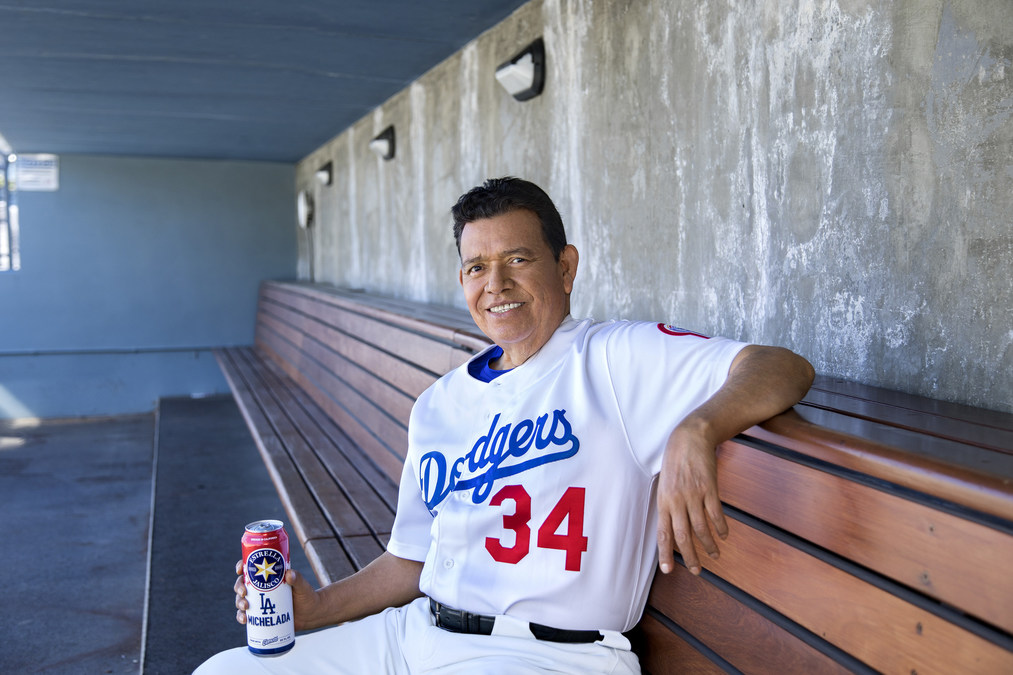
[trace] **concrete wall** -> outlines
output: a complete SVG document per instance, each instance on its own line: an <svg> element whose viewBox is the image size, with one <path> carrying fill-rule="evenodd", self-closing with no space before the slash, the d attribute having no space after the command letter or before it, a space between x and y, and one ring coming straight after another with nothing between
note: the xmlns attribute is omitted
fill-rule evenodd
<svg viewBox="0 0 1013 675"><path fill-rule="evenodd" d="M574 298L574 314L650 318L750 341L789 346L809 358L819 372L919 394L1008 411L1013 410L1013 11L1010 0L787 0L782 2L534 0L300 163L296 184L316 194L317 224L301 239L300 273L321 281L461 306L448 209L461 192L489 176L516 174L541 184L554 197L582 257ZM512 100L493 79L495 67L539 35L545 38L548 66L545 94L524 104ZM385 163L368 152L366 142L390 123L397 129L397 158ZM311 173L328 160L335 164L335 185L314 185Z"/></svg>
<svg viewBox="0 0 1013 675"><path fill-rule="evenodd" d="M20 192L21 271L0 274L0 418L99 415L153 410L159 396L229 391L209 347L252 343L257 287L262 278L292 278L296 269L294 166L285 164L141 159L67 155L60 157L60 189L55 192Z"/></svg>

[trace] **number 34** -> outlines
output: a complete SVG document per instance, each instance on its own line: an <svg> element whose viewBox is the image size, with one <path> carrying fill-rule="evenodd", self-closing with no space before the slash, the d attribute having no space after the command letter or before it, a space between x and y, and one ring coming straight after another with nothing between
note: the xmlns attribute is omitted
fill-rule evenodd
<svg viewBox="0 0 1013 675"><path fill-rule="evenodd" d="M585 498L585 488L571 487L566 490L537 531L536 547L566 551L565 569L569 571L580 571L582 553L588 549L588 539L583 533ZM514 513L503 515L503 528L515 532L515 540L513 546L504 546L499 538L486 537L485 547L495 560L503 563L516 564L530 552L531 529L528 524L531 518L531 498L522 485L510 485L502 488L490 500L490 506L501 506L507 499L514 503ZM566 534L557 533L564 519L567 519Z"/></svg>

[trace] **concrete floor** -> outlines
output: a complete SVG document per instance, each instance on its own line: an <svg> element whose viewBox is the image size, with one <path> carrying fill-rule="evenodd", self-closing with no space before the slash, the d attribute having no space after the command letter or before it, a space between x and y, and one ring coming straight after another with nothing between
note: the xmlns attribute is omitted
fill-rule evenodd
<svg viewBox="0 0 1013 675"><path fill-rule="evenodd" d="M244 524L260 518L284 518L283 509L236 406L230 397L163 400L158 414L70 420L0 421L0 493L3 502L5 592L8 602L7 638L0 649L0 674L51 673L69 674L124 673L185 674L217 650L244 644L245 630L234 621L231 588ZM295 567L310 571L301 549L296 545L291 553Z"/></svg>

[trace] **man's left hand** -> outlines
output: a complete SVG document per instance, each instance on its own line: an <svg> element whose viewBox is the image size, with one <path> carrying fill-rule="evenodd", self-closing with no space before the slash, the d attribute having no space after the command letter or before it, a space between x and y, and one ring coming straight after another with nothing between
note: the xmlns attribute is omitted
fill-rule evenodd
<svg viewBox="0 0 1013 675"><path fill-rule="evenodd" d="M727 538L728 530L718 493L715 448L704 423L688 418L673 431L668 440L659 479L658 496L659 513L658 530L659 565L662 572L667 573L674 569L673 547L678 549L691 573L698 575L701 569L696 546L698 542L706 554L715 559L720 555L714 535L722 539Z"/></svg>

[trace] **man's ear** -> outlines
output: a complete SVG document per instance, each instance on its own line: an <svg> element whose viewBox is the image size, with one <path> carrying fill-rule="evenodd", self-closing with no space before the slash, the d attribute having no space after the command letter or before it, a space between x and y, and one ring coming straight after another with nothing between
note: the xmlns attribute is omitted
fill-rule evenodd
<svg viewBox="0 0 1013 675"><path fill-rule="evenodd" d="M564 287L565 293L571 294L576 274L579 261L579 255L577 250L572 244L568 244L560 254L559 263L559 267Z"/></svg>
<svg viewBox="0 0 1013 675"><path fill-rule="evenodd" d="M459 283L463 288L463 267L459 269L458 277L459 281Z"/></svg>

